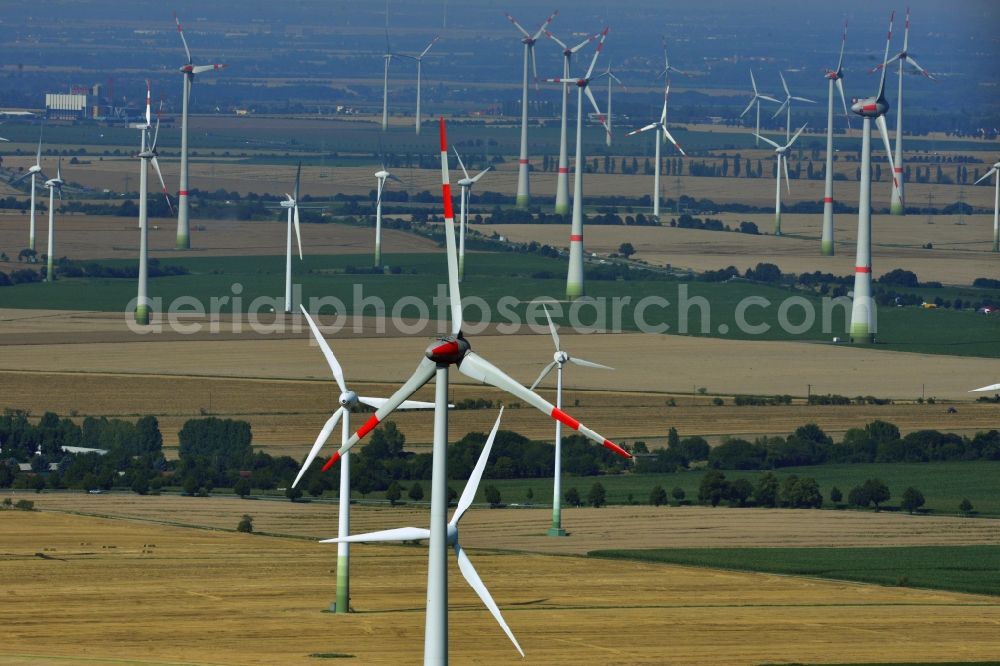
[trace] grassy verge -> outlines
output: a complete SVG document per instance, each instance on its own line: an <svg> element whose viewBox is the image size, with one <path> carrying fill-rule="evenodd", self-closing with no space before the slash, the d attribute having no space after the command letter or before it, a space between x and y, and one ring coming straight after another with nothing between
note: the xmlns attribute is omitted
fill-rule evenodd
<svg viewBox="0 0 1000 666"><path fill-rule="evenodd" d="M588 555L595 557L633 560L806 576L897 586L928 588L1000 596L1000 546L927 546L922 547L848 548L762 548L611 550L591 551Z"/></svg>

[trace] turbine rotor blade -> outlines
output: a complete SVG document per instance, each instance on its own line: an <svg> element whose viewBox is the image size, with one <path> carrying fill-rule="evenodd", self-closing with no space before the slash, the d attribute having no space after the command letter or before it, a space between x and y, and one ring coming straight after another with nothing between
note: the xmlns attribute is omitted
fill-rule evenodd
<svg viewBox="0 0 1000 666"><path fill-rule="evenodd" d="M300 230L300 220L298 203L296 202L293 206L293 224L297 242L300 260L303 260L303 255Z"/></svg>
<svg viewBox="0 0 1000 666"><path fill-rule="evenodd" d="M447 260L452 323L451 334L457 337L461 332L463 318L458 276L458 267L454 223L454 214L450 188L450 178L448 166L447 141L445 120L442 116L440 120L440 139L441 159L442 193L444 208Z"/></svg>
<svg viewBox="0 0 1000 666"><path fill-rule="evenodd" d="M836 85L841 97L843 105L846 120L849 128L851 127L850 119L850 115L846 103L846 97L844 91L843 83L841 77L836 80Z"/></svg>
<svg viewBox="0 0 1000 666"><path fill-rule="evenodd" d="M884 115L881 115L876 118L876 124L878 125L879 131L882 137L890 167L891 172L893 175L893 185L897 190L899 187L899 183L895 173L894 159L889 140L886 122Z"/></svg>
<svg viewBox="0 0 1000 666"><path fill-rule="evenodd" d="M504 619L498 608L465 552L457 542L454 547L459 568L467 582L477 594L523 658L524 652Z"/></svg>
<svg viewBox="0 0 1000 666"><path fill-rule="evenodd" d="M457 526L463 516L473 502L484 471L502 418L503 408L501 407L500 412L490 433L485 443L475 466L472 471L457 505L455 512L450 522L452 526Z"/></svg>
<svg viewBox="0 0 1000 666"><path fill-rule="evenodd" d="M431 402L414 401L410 400L405 400L397 406L397 409L430 409L435 407L435 403ZM377 409L387 403L388 399L383 398L363 397L359 396L358 399L361 403Z"/></svg>
<svg viewBox="0 0 1000 666"><path fill-rule="evenodd" d="M756 94L750 101L745 110L741 113L739 117L741 118L748 112L753 108L754 104L759 99Z"/></svg>
<svg viewBox="0 0 1000 666"><path fill-rule="evenodd" d="M195 66L191 68L191 74L199 74L211 71L219 70L227 68L229 66L226 64L212 64L208 65Z"/></svg>
<svg viewBox="0 0 1000 666"><path fill-rule="evenodd" d="M808 124L804 124L793 136L791 139L784 147L786 149L790 148L799 136L804 130Z"/></svg>
<svg viewBox="0 0 1000 666"><path fill-rule="evenodd" d="M292 484L293 489L297 485L306 472L333 431L344 412L344 408L340 407L326 422L320 432L296 477Z"/></svg>
<svg viewBox="0 0 1000 666"><path fill-rule="evenodd" d="M352 535L347 537L322 540L319 543L364 543L417 540L430 538L430 531L424 528L410 527L403 527L364 534Z"/></svg>
<svg viewBox="0 0 1000 666"><path fill-rule="evenodd" d="M764 141L772 146L776 149L782 148L775 142L757 133L752 134L758 138Z"/></svg>
<svg viewBox="0 0 1000 666"><path fill-rule="evenodd" d="M786 188L786 192L790 193L790 185L788 169L787 162L787 158L784 154L779 156L779 161L782 168L785 176ZM780 179L780 172L779 177Z"/></svg>
<svg viewBox="0 0 1000 666"><path fill-rule="evenodd" d="M466 179L469 179L469 175L459 154L456 147L455 149L454 145L452 148L455 155Z"/></svg>
<svg viewBox="0 0 1000 666"><path fill-rule="evenodd" d="M600 40L593 56L589 67L583 79L589 80L592 74L598 58L603 48L604 43L609 30L606 26L600 34L601 35Z"/></svg>
<svg viewBox="0 0 1000 666"><path fill-rule="evenodd" d="M892 33L893 22L895 10L891 12L886 44L882 68L878 96L877 94L876 99L880 99L884 96L884 92L886 73L886 66L888 62L888 56Z"/></svg>
<svg viewBox="0 0 1000 666"><path fill-rule="evenodd" d="M598 433L588 428L532 391L521 385L500 369L475 352L469 351L459 365L459 370L467 376L479 382L492 385L511 394L590 439L626 458L631 458L630 454L613 442L605 438Z"/></svg>
<svg viewBox="0 0 1000 666"><path fill-rule="evenodd" d="M319 346L325 358L339 388L342 393L346 393L347 389L344 380L343 371L341 366L312 318L306 309L304 305L300 304L300 308L307 321L314 338Z"/></svg>
<svg viewBox="0 0 1000 666"><path fill-rule="evenodd" d="M560 351L560 338L558 334L555 326L548 311L547 307L543 307L543 310L546 316L549 326L550 333L553 340L556 351Z"/></svg>
<svg viewBox="0 0 1000 666"><path fill-rule="evenodd" d="M544 379L549 373L552 369L556 367L557 363L555 360L545 366L534 383L530 386L529 390L534 390Z"/></svg>
<svg viewBox="0 0 1000 666"><path fill-rule="evenodd" d="M993 167L977 180L973 183L977 185L986 180L993 174L997 172L997 168Z"/></svg>
<svg viewBox="0 0 1000 666"><path fill-rule="evenodd" d="M674 146L681 154L686 156L686 154L679 144L668 131L665 126L662 126L663 131L664 135Z"/></svg>
<svg viewBox="0 0 1000 666"><path fill-rule="evenodd" d="M937 80L929 72L918 64L912 57L908 55L907 58L907 62L911 65L921 74L927 78L933 80Z"/></svg>
<svg viewBox="0 0 1000 666"><path fill-rule="evenodd" d="M605 129L607 134L611 135L611 128L608 126L606 118L600 110L594 97L589 87L585 87L583 90L586 96L589 100L598 116L598 118L601 124Z"/></svg>
<svg viewBox="0 0 1000 666"><path fill-rule="evenodd" d="M174 16L177 30L182 40L183 45L186 53L187 59L187 64L192 64L192 58L183 30L176 12L174 12Z"/></svg>
<svg viewBox="0 0 1000 666"><path fill-rule="evenodd" d="M534 35L531 36L532 41L534 41L541 37L541 36L551 23L558 14L560 10L556 9L551 15L549 15L539 28Z"/></svg>
<svg viewBox="0 0 1000 666"><path fill-rule="evenodd" d="M849 21L845 20L841 48L837 68L835 71L839 73L842 69L844 52L846 44L847 30Z"/></svg>
<svg viewBox="0 0 1000 666"><path fill-rule="evenodd" d="M580 366L585 367L597 369L614 370L612 367L589 361L575 357L570 357L569 360L570 362Z"/></svg>
<svg viewBox="0 0 1000 666"><path fill-rule="evenodd" d="M628 133L626 136L630 136L644 132L653 129L657 128L661 125L658 123L652 123L648 125L641 128Z"/></svg>
<svg viewBox="0 0 1000 666"><path fill-rule="evenodd" d="M505 15L508 19L525 37L530 39L531 35L517 22L515 18L510 15L509 13L505 13Z"/></svg>
<svg viewBox="0 0 1000 666"><path fill-rule="evenodd" d="M1000 384L995 384L987 386L981 388L975 389L969 392L980 392L989 391L1000 390Z"/></svg>
<svg viewBox="0 0 1000 666"><path fill-rule="evenodd" d="M157 157L154 155L149 159L158 177L161 184L162 191L165 197L168 208L173 215L174 210L173 210L169 194L164 182L163 176L158 163Z"/></svg>

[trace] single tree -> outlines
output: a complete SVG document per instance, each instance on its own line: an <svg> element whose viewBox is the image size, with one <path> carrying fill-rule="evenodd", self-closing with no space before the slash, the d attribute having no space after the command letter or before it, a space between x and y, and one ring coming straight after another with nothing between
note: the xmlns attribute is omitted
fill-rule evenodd
<svg viewBox="0 0 1000 666"><path fill-rule="evenodd" d="M143 475L137 475L133 480L131 487L132 491L139 495L144 495L148 494L150 487L149 481L147 477Z"/></svg>
<svg viewBox="0 0 1000 666"><path fill-rule="evenodd" d="M31 480L29 486L37 492L35 493L41 493L46 486L46 482L45 477L37 473Z"/></svg>
<svg viewBox="0 0 1000 666"><path fill-rule="evenodd" d="M500 492L495 485L490 484L484 487L484 497L489 504L491 508L497 508L502 502L502 500Z"/></svg>
<svg viewBox="0 0 1000 666"><path fill-rule="evenodd" d="M253 533L253 521L252 517L248 514L244 514L239 522L237 526L237 531L243 533Z"/></svg>
<svg viewBox="0 0 1000 666"><path fill-rule="evenodd" d="M830 501L835 504L840 503L843 498L842 490L835 486L830 489Z"/></svg>
<svg viewBox="0 0 1000 666"><path fill-rule="evenodd" d="M233 485L233 492L242 498L245 498L251 494L252 487L248 478L241 478Z"/></svg>
<svg viewBox="0 0 1000 666"><path fill-rule="evenodd" d="M395 506L400 499L402 495L401 489L399 485L396 481L392 481L385 492L385 498L390 501L391 506Z"/></svg>
<svg viewBox="0 0 1000 666"><path fill-rule="evenodd" d="M604 486L599 482L595 482L592 486L588 494L588 503L595 508L600 508L606 504L606 492Z"/></svg>
<svg viewBox="0 0 1000 666"><path fill-rule="evenodd" d="M295 502L300 499L303 495L303 491L298 487L294 487L290 485L286 486L285 495L291 502Z"/></svg>
<svg viewBox="0 0 1000 666"><path fill-rule="evenodd" d="M651 491L649 498L649 504L656 506L660 506L667 503L668 500L666 490L660 485L655 485Z"/></svg>
<svg viewBox="0 0 1000 666"><path fill-rule="evenodd" d="M534 495L532 488L528 488L526 494L526 503L530 505L533 501Z"/></svg>
<svg viewBox="0 0 1000 666"><path fill-rule="evenodd" d="M574 487L570 487L564 494L564 500L566 504L574 507L578 507L582 505L582 502L578 490Z"/></svg>
<svg viewBox="0 0 1000 666"><path fill-rule="evenodd" d="M912 514L918 509L925 504L925 499L922 493L917 489L911 486L912 487L907 487L902 496L901 503L902 508Z"/></svg>
<svg viewBox="0 0 1000 666"><path fill-rule="evenodd" d="M627 259L628 258L635 254L635 249L633 245L628 242L624 242L619 247L619 254Z"/></svg>
<svg viewBox="0 0 1000 666"><path fill-rule="evenodd" d="M671 493L674 498L678 503L682 502L685 498L686 494L683 488L679 487L676 487L672 489Z"/></svg>
<svg viewBox="0 0 1000 666"><path fill-rule="evenodd" d="M749 480L745 478L740 478L730 483L729 490L729 501L736 506L745 506L753 492L753 488Z"/></svg>
<svg viewBox="0 0 1000 666"><path fill-rule="evenodd" d="M891 496L888 486L879 479L875 478L864 481L863 487L869 503L874 504L876 512L880 510L880 505L888 501Z"/></svg>
<svg viewBox="0 0 1000 666"><path fill-rule="evenodd" d="M963 498L959 506L959 510L962 515L967 516L971 515L973 511L973 506L971 502L967 498Z"/></svg>
<svg viewBox="0 0 1000 666"><path fill-rule="evenodd" d="M777 478L772 472L766 472L760 478L754 490L753 497L757 506L768 507L776 507L778 501L779 483Z"/></svg>
<svg viewBox="0 0 1000 666"><path fill-rule="evenodd" d="M416 502L422 500L424 496L424 492L422 486L419 482L414 482L411 486L408 491L408 496L412 501Z"/></svg>
<svg viewBox="0 0 1000 666"><path fill-rule="evenodd" d="M709 470L703 477L700 485L698 498L700 502L710 504L714 507L718 505L721 501L729 496L729 484L723 472L716 470Z"/></svg>

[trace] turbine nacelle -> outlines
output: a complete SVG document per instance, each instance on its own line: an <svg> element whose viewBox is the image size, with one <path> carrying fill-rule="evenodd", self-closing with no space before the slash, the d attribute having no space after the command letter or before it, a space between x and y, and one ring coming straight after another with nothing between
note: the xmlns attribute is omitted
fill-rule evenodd
<svg viewBox="0 0 1000 666"><path fill-rule="evenodd" d="M889 103L883 97L879 98L870 97L861 99L857 98L852 99L851 111L859 116L871 118L877 118L884 115L889 111L890 107Z"/></svg>
<svg viewBox="0 0 1000 666"><path fill-rule="evenodd" d="M383 180L388 178L391 174L389 172L383 169L375 173L376 178L381 179Z"/></svg>
<svg viewBox="0 0 1000 666"><path fill-rule="evenodd" d="M460 334L456 336L447 336L439 338L426 349L425 354L428 359L439 365L458 365L464 358L471 349L469 342Z"/></svg>

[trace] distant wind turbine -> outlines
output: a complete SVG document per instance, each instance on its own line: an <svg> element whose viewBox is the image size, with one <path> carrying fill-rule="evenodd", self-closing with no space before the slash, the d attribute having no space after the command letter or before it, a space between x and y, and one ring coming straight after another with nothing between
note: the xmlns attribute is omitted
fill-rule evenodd
<svg viewBox="0 0 1000 666"><path fill-rule="evenodd" d="M805 128L804 124L787 143L783 146L765 137L758 135L759 138L774 147L777 159L776 170L776 191L775 214L775 235L781 236L781 194L780 185L782 172L784 173L786 185L786 189L790 192L790 188L787 163L787 152Z"/></svg>
<svg viewBox="0 0 1000 666"><path fill-rule="evenodd" d="M809 103L815 103L814 101L806 98L791 95L782 72L778 72L781 80L786 96L781 105L771 118L776 118L782 111L786 111L786 142L790 139L791 118L791 101L799 101Z"/></svg>
<svg viewBox="0 0 1000 666"><path fill-rule="evenodd" d="M402 55L398 56L416 61L417 68L416 103L415 124L415 133L419 136L421 129L421 92L422 70L422 60L440 38L440 36L435 36L423 51L418 56Z"/></svg>
<svg viewBox="0 0 1000 666"><path fill-rule="evenodd" d="M985 181L993 174L997 174L995 181L995 196L994 213L993 236L993 241L992 252L1000 252L1000 161L997 161L982 177L977 180L975 184Z"/></svg>
<svg viewBox="0 0 1000 666"><path fill-rule="evenodd" d="M467 224L468 208L472 187L477 182L492 168L489 166L474 177L470 177L457 151L453 146L456 157L463 172L464 177L458 181L460 188L460 216L459 235L458 258L458 273L460 282L464 277L464 265L465 241Z"/></svg>
<svg viewBox="0 0 1000 666"><path fill-rule="evenodd" d="M827 71L825 75L829 83L828 98L827 138L825 172L824 207L821 246L821 255L826 256L833 256L835 252L833 236L834 232L833 215L833 128L834 86L836 85L841 97L847 122L850 128L850 117L848 113L843 85L843 57L847 33L847 21L845 21L841 49L836 69Z"/></svg>
<svg viewBox="0 0 1000 666"><path fill-rule="evenodd" d="M293 306L292 283L292 234L293 226L298 246L300 262L303 258L300 229L299 203L300 191L301 161L297 169L293 195L285 193L286 199L279 204L287 210L287 230L284 310L286 314L291 314Z"/></svg>
<svg viewBox="0 0 1000 666"><path fill-rule="evenodd" d="M28 248L34 251L36 247L36 177L46 178L41 166L41 156L42 136L44 128L44 123L40 129L38 146L36 156L35 164L30 167L27 171L17 178L11 181L11 185L15 185L30 176L31 180L30 220L29 235L29 243Z"/></svg>
<svg viewBox="0 0 1000 666"><path fill-rule="evenodd" d="M651 130L657 130L655 137L655 160L654 171L653 216L658 219L660 212L660 192L661 144L663 140L669 140L681 155L685 155L684 151L668 131L666 124L669 93L669 82L665 89L663 106L659 120L627 134L628 137ZM662 139L659 135L662 130Z"/></svg>
<svg viewBox="0 0 1000 666"><path fill-rule="evenodd" d="M780 103L778 99L759 93L753 73L751 68L750 73L751 82L754 94L744 111L740 115L740 119L756 105L756 115L755 134L759 135L760 131L760 100L764 100L776 103ZM759 145L759 139L756 139L756 145Z"/></svg>

